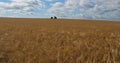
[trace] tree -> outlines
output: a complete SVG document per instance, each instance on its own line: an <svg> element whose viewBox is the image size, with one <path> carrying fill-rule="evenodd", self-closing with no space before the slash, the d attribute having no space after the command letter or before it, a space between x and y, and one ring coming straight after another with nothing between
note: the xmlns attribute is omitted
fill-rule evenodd
<svg viewBox="0 0 120 63"><path fill-rule="evenodd" d="M53 17L50 18L53 19Z"/></svg>
<svg viewBox="0 0 120 63"><path fill-rule="evenodd" d="M54 19L57 19L56 15L55 17L54 15Z"/></svg>

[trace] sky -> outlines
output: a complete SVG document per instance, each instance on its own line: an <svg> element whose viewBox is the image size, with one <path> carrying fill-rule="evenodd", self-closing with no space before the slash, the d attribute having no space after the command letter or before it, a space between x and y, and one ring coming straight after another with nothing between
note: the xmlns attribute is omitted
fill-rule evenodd
<svg viewBox="0 0 120 63"><path fill-rule="evenodd" d="M61 18L78 19L85 19L102 20L113 20L120 21L120 0L0 0L0 17L13 17L30 18L50 18L52 16L58 16L56 17Z"/></svg>

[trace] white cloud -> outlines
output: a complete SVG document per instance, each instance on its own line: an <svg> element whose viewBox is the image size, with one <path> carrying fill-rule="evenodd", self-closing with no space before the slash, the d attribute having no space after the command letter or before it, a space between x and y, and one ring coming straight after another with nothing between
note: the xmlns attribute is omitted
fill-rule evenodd
<svg viewBox="0 0 120 63"><path fill-rule="evenodd" d="M4 11L4 12L8 12L20 14L30 14L36 9L40 9L44 6L40 0L10 0L10 2L5 3L7 2L0 2L0 9L2 9L1 12Z"/></svg>
<svg viewBox="0 0 120 63"><path fill-rule="evenodd" d="M65 2L64 2L60 0L9 0L9 2L0 2L0 15L4 15L6 13L17 14L15 15L24 14L29 15L34 13L34 14L38 13L40 9L45 8L42 10L46 10L44 11L40 11L41 15L42 14L42 16L45 12L47 16L50 15L55 15L61 17L77 18L88 19L101 19L116 20L120 20L120 0L65 0ZM37 12L35 11L36 9L37 11ZM47 11L49 12L46 12ZM43 12L43 14L42 13Z"/></svg>
<svg viewBox="0 0 120 63"><path fill-rule="evenodd" d="M120 0L66 0L65 3L56 2L49 10L48 8L48 12L58 16L68 16L72 18L76 17L80 18L89 19L101 19L116 20L120 20Z"/></svg>
<svg viewBox="0 0 120 63"><path fill-rule="evenodd" d="M65 17L65 12L66 14L63 4L64 6L64 4L60 2L56 2L56 3L52 5L52 7L47 11L53 13L54 14L58 14L56 15L60 16L64 15Z"/></svg>
<svg viewBox="0 0 120 63"><path fill-rule="evenodd" d="M60 0L45 0L49 2L55 2Z"/></svg>
<svg viewBox="0 0 120 63"><path fill-rule="evenodd" d="M54 0L47 0L45 1L51 2Z"/></svg>

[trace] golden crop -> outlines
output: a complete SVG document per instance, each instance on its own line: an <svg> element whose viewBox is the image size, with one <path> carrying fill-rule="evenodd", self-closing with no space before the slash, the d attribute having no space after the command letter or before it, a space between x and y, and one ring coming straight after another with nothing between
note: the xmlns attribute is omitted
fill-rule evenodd
<svg viewBox="0 0 120 63"><path fill-rule="evenodd" d="M105 21L79 20L72 20L56 19L58 20L50 19L15 19L5 18L1 18L0 21L0 63L120 63L120 22L109 22Z"/></svg>

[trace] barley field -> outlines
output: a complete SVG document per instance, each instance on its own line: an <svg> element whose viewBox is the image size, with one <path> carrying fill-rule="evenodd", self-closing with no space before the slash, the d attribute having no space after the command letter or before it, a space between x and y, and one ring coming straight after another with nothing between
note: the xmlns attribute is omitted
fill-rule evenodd
<svg viewBox="0 0 120 63"><path fill-rule="evenodd" d="M101 21L93 20L95 21L89 20L80 20L60 19L32 19L6 18L0 18L0 63L120 63L120 22Z"/></svg>

